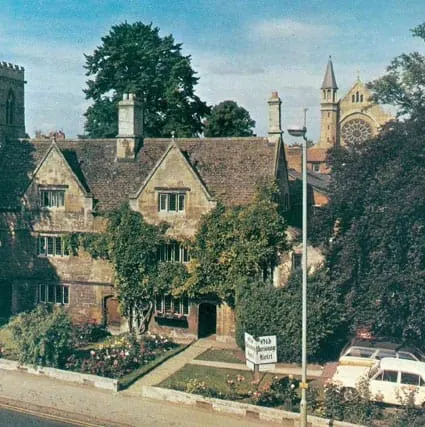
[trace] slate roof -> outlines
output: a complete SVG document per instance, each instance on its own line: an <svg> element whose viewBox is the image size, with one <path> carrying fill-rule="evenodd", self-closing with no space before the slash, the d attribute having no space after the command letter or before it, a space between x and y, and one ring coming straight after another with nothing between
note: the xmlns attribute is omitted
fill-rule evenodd
<svg viewBox="0 0 425 427"><path fill-rule="evenodd" d="M338 89L333 68L333 64L331 58L329 57L323 81L321 87L321 89Z"/></svg>
<svg viewBox="0 0 425 427"><path fill-rule="evenodd" d="M268 142L268 138L250 137L248 138L222 138L176 139L176 143L212 196L228 205L243 204L251 200L255 192L258 181L264 177L274 178L276 145ZM103 139L101 140L61 140L56 143L86 191L94 197L96 210L103 211L117 208L139 189L153 168L163 155L172 141L171 139L145 139L143 146L139 151L134 161L116 161L116 139ZM51 146L51 141L13 141L6 145L0 155L0 209L12 209L19 207L19 198L29 185L32 174Z"/></svg>
<svg viewBox="0 0 425 427"><path fill-rule="evenodd" d="M308 185L310 185L315 189L325 194L329 193L328 192L330 180L330 176L326 174L321 174L307 169L307 181ZM302 180L302 173L301 173L294 169L288 169L288 176L294 179Z"/></svg>

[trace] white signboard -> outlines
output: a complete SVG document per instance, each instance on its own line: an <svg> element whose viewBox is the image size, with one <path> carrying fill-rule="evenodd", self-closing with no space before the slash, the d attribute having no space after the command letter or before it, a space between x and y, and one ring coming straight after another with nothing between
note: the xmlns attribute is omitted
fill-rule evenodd
<svg viewBox="0 0 425 427"><path fill-rule="evenodd" d="M254 337L247 333L245 333L245 353L247 366L251 368L255 365L260 365L273 364L277 362L277 347L276 336L266 336L260 337L256 340Z"/></svg>
<svg viewBox="0 0 425 427"><path fill-rule="evenodd" d="M257 363L261 365L262 364L271 364L277 362L277 346L276 335L272 336L267 336L259 337L257 340L256 354L257 354Z"/></svg>
<svg viewBox="0 0 425 427"><path fill-rule="evenodd" d="M256 364L256 347L257 343L254 337L249 334L245 332L245 354L247 362L251 362L251 364ZM250 367L249 364L248 367Z"/></svg>

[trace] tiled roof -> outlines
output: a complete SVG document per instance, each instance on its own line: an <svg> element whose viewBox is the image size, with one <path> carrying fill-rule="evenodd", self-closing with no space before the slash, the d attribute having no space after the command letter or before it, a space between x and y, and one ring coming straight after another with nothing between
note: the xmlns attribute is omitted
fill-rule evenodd
<svg viewBox="0 0 425 427"><path fill-rule="evenodd" d="M314 172L310 170L307 170L307 183L317 190L327 194L330 181L330 176L326 174L322 174ZM288 176L294 179L302 180L302 173L301 173L294 169L288 169Z"/></svg>
<svg viewBox="0 0 425 427"><path fill-rule="evenodd" d="M307 154L307 161L310 162L325 162L327 157L327 149L315 148L309 148Z"/></svg>
<svg viewBox="0 0 425 427"><path fill-rule="evenodd" d="M175 141L208 190L213 196L227 205L243 204L252 199L259 179L266 177L274 177L276 145L268 142L267 138L249 137L251 138L224 138L176 139ZM56 143L86 191L94 196L96 209L100 211L110 210L118 207L139 189L155 165L161 158L172 140L168 139L145 139L143 146L139 151L134 161L116 161L116 139L104 139L102 140L63 140ZM51 145L51 141L16 141L5 146L0 159L0 207L4 209L18 206L19 198L28 186L33 172Z"/></svg>

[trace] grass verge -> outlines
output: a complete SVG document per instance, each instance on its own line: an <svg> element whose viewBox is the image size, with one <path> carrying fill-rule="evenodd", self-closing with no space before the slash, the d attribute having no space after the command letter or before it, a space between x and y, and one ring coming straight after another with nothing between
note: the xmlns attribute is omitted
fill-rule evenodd
<svg viewBox="0 0 425 427"><path fill-rule="evenodd" d="M254 379L253 372L230 369L225 369L212 367L193 365L188 364L164 381L159 384L159 387L168 388L183 391L187 391L187 385L192 380L196 380L199 382L204 382L209 389L214 389L217 393L225 396L234 392L236 387L241 394L248 393L254 389ZM267 373L261 375L260 386L265 386L270 383L275 376Z"/></svg>
<svg viewBox="0 0 425 427"><path fill-rule="evenodd" d="M213 361L229 363L244 363L245 361L243 352L240 350L222 349L218 349L212 348L207 350L195 358L198 360Z"/></svg>

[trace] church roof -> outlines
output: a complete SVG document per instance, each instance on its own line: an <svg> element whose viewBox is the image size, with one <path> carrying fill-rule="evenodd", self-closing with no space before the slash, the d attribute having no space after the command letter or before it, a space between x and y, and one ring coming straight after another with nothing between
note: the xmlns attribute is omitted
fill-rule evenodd
<svg viewBox="0 0 425 427"><path fill-rule="evenodd" d="M330 56L327 64L325 73L323 81L321 87L321 89L338 89L333 68L333 64L331 59Z"/></svg>
<svg viewBox="0 0 425 427"><path fill-rule="evenodd" d="M275 178L276 145L261 137L249 137L247 138L204 138L176 139L175 142L211 195L226 205L240 205L251 201L256 191L258 182L263 178ZM146 138L134 161L116 161L116 139L75 140L62 140L55 143L88 194L93 196L97 211L105 211L117 208L137 192L151 171L164 154L172 141L171 139L150 139ZM30 183L33 173L51 146L51 141L34 141L22 140L11 142L5 146L0 159L0 209L18 209L21 197Z"/></svg>

